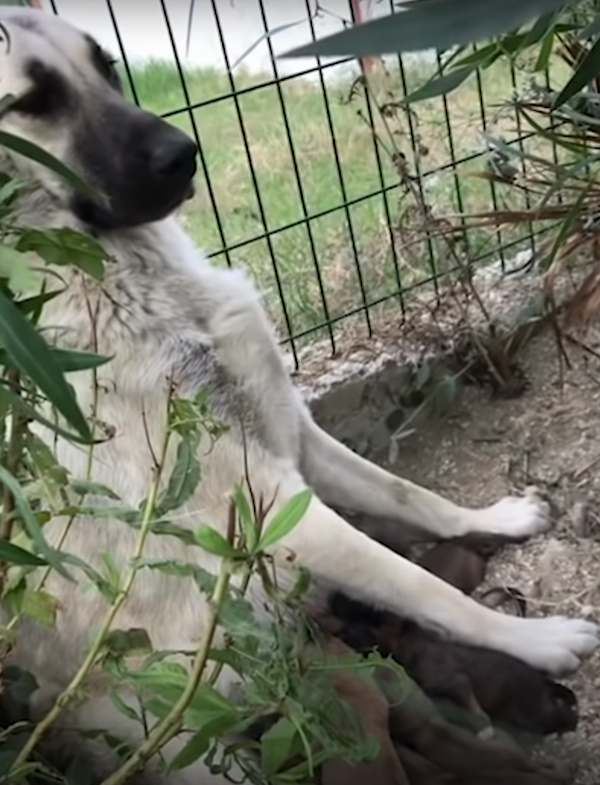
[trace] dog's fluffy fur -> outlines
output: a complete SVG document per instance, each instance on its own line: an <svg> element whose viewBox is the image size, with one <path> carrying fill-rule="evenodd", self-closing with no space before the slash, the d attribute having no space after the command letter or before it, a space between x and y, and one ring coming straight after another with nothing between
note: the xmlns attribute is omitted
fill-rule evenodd
<svg viewBox="0 0 600 785"><path fill-rule="evenodd" d="M112 362L100 369L97 418L114 432L113 438L93 450L92 478L114 489L125 505L138 506L152 482L154 457L163 437L169 380L187 397L208 387L214 412L231 427L214 448L201 444L202 480L191 502L176 513L178 524L194 527L203 521L225 530L231 488L244 477L244 437L254 492L275 499L272 515L294 494L309 485L316 494L302 522L273 553L284 575L290 549L311 573L316 586L333 587L375 605L441 628L457 640L501 650L552 672L574 669L597 644L597 627L586 621L562 618L520 619L495 613L355 530L327 504L395 520L443 537L478 531L525 537L543 531L549 524L547 507L534 493L504 499L484 509L466 509L397 477L360 458L319 429L293 386L259 296L242 271L213 268L170 214L185 197L192 175L182 134L124 101L113 69L90 39L60 19L37 11L2 6L0 12L3 42L0 46L0 87L22 101L0 119L0 128L32 140L64 160L106 194L104 206L77 195L48 171L5 150L2 170L31 177L35 183L19 205L19 221L39 228L66 226L94 232L112 258L102 285L74 273L66 273L68 289L44 308L43 325L60 345L112 356ZM55 630L29 622L20 629L13 659L36 675L41 687L34 706L39 715L73 676L106 609L99 593L53 575L46 587L60 602ZM205 631L207 604L185 581L143 570L116 622L118 628L144 627L157 649L191 649ZM104 551L123 569L132 555L136 533L118 521L77 518L69 531L65 549L98 567ZM68 720L85 727L104 727L135 742L140 729L116 711L106 693L106 678L98 673L87 684L88 701ZM149 537L147 558L201 560L203 567L216 572L217 560L170 537ZM87 451L47 432L39 431L74 478L85 476ZM84 372L70 375L83 410L90 413L94 397L91 374ZM169 778L174 783L218 782L199 763ZM46 527L46 536L56 543L65 521L53 520ZM260 587L252 585L250 595L260 609ZM166 461L167 477L173 462L173 450ZM220 688L230 689L226 671Z"/></svg>

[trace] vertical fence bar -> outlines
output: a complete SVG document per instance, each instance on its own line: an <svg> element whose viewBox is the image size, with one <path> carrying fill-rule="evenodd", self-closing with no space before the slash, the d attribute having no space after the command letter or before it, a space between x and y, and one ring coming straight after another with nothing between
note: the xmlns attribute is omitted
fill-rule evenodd
<svg viewBox="0 0 600 785"><path fill-rule="evenodd" d="M524 155L524 147L520 111L515 110L515 114L517 133L517 141L522 157L523 174L526 176L527 172L527 164ZM513 89L514 97L517 98L517 88L516 71L512 57L510 63L511 84ZM533 225L530 221L528 224L529 230L528 238L531 252L535 254L536 245ZM528 188L525 188L525 202L527 210L531 210L531 200Z"/></svg>
<svg viewBox="0 0 600 785"><path fill-rule="evenodd" d="M263 0L258 0L262 24L275 77L276 88L286 136L294 171L294 175L299 197L312 259L315 270L323 311L327 325L332 354L336 351L335 339L321 271L318 258L311 222L309 218L308 209L294 142L280 80L279 73L271 41Z"/></svg>
<svg viewBox="0 0 600 785"><path fill-rule="evenodd" d="M398 289L399 304L403 315L405 310L402 289L402 283L390 211L387 196L385 192L385 182L380 147L375 127L375 120L373 111L369 75L373 70L373 62L366 59L360 59L361 74L364 81L364 90L366 111L369 125L372 131L373 146L379 181L381 188L385 217L394 267L395 276ZM357 18L356 14L359 7L360 0L354 0L350 5L353 24L359 23L363 17Z"/></svg>
<svg viewBox="0 0 600 785"><path fill-rule="evenodd" d="M191 103L189 91L173 33L170 17L167 10L165 0L160 0L160 4L167 31L168 36L180 82L186 104L186 108L192 130L193 136L198 148L198 152L211 205L227 264L231 266L231 260L227 245L223 227L203 148L194 112L191 108Z"/></svg>
<svg viewBox="0 0 600 785"><path fill-rule="evenodd" d="M266 231L266 241L269 253L286 326L288 333L290 346L294 360L295 368L299 368L297 352L290 318L277 264L271 236L268 232L268 224L265 210L251 153L245 124L231 69L230 61L219 14L217 7L216 0L210 0L222 52L227 72L228 80L234 104L237 119L242 137L248 166L257 202L261 222ZM163 5L165 0L160 0Z"/></svg>
<svg viewBox="0 0 600 785"><path fill-rule="evenodd" d="M554 138L552 140L552 146L553 162L555 166L559 164L558 147ZM547 65L544 71L545 87L549 93L551 89L550 73ZM549 113L550 127L553 133L555 133L558 126L557 126L552 112ZM560 187L557 191L557 200L559 204L563 203L562 189Z"/></svg>
<svg viewBox="0 0 600 785"><path fill-rule="evenodd" d="M442 100L446 130L446 133L452 166L453 176L457 207L461 215L464 211L464 205L462 195L462 189L457 169L455 150L451 119L449 109L447 96L443 93ZM463 228L463 235L467 261L470 257L470 245L464 217L461 216L461 224ZM440 53L436 51L436 60L438 68L438 74L442 75L442 63Z"/></svg>
<svg viewBox="0 0 600 785"><path fill-rule="evenodd" d="M138 106L140 104L131 69L129 63L124 45L122 39L114 10L112 0L105 0L113 28L116 37L120 55L123 62L133 99Z"/></svg>
<svg viewBox="0 0 600 785"><path fill-rule="evenodd" d="M292 123L292 115L282 84L295 76L283 76L279 73L269 32L265 0L256 0L275 79L237 89L231 67L218 0L210 3L227 74L229 89L226 95L210 97L192 106L187 79L177 48L166 0L159 1L186 107L162 113L170 117L179 112L187 114L196 143L221 246L212 256L223 254L228 264L232 264L231 254L242 246L257 242L266 243L286 327L295 367L299 366L296 345L284 284L281 279L273 237L288 229L303 227L306 232L310 257L315 273L324 319L323 323L300 332L302 336L326 329L333 354L336 349L334 325L347 317L363 313L368 333L372 335L371 307L379 303L397 298L404 316L405 305L401 266L394 234L393 212L389 202L391 191L401 184L387 184L382 140L375 127L379 101L368 82L371 65L359 61L365 85L365 118L372 130L371 141L365 140L365 144L373 144L378 185L368 195L349 198L325 75L326 65L317 57L317 67L302 73L316 73L322 97L342 202L311 214L303 170ZM245 156L264 232L236 243L227 242L194 110L221 100L232 101L244 148ZM242 107L241 95L255 89L268 89L276 90L302 217L283 226L268 227L264 196L261 191ZM320 264L315 221L338 210L343 211L360 291L360 303L348 313L331 315L326 288L327 276ZM363 273L353 210L365 198L382 199L398 289L382 297L370 298ZM454 201L459 211L464 213L464 185L459 174L459 167L479 156L476 152L457 159L450 99L443 95L441 104L450 159L425 174L451 173L454 186ZM421 203L427 205L417 127L410 106L404 106L408 131L405 147L412 147L413 165L411 175ZM135 69L131 67L118 23L114 0L106 0L106 6L133 99L139 106L141 97L135 83ZM431 284L439 301L442 272L438 267L435 241L428 226L424 233L431 275L423 284ZM487 132L488 121L484 83L479 69L476 73L477 98L482 129ZM500 227L496 227L496 248L503 270L505 266L505 248L523 243L523 239L508 243ZM360 23L363 0L347 0L352 23ZM401 91L408 94L407 73L403 58L398 56L398 68ZM313 0L304 0L311 36L316 39ZM523 153L525 143L521 116L516 112L517 139L513 140ZM502 202L495 182L489 182L490 202L495 211ZM461 218L466 255L471 260L472 253L464 219ZM529 243L535 253L535 232L533 223L529 222ZM512 90L517 88L515 65L510 62ZM559 160L557 145L552 143L552 155L555 162ZM56 0L47 0L53 13L58 13ZM388 0L390 13L398 13L393 0ZM438 74L442 71L441 55L436 53ZM531 207L531 192L525 191L526 206ZM40 7L40 0L29 0L28 5ZM558 191L557 198L561 202L564 196ZM550 85L546 68L546 86Z"/></svg>
<svg viewBox="0 0 600 785"><path fill-rule="evenodd" d="M477 68L476 75L479 109L483 133L487 133L487 113L485 105L484 92L480 68ZM496 231L497 249L500 259L501 269L504 274L505 271L505 259L501 227L497 227ZM496 186L493 180L489 180L492 205L494 211L498 211L498 198ZM474 51L477 51L477 47L474 45Z"/></svg>
<svg viewBox="0 0 600 785"><path fill-rule="evenodd" d="M410 144L413 154L416 184L420 200L422 204L426 204L425 193L423 188L422 171L416 133L412 113L410 106L406 106L405 109L409 133ZM426 231L426 243L427 247L429 264L434 291L436 298L439 298L439 293L437 267L432 239L429 231ZM406 70L402 56L398 54L398 66L402 92L404 96L408 96L408 85L406 75ZM389 0L389 9L392 14L397 13L393 0Z"/></svg>

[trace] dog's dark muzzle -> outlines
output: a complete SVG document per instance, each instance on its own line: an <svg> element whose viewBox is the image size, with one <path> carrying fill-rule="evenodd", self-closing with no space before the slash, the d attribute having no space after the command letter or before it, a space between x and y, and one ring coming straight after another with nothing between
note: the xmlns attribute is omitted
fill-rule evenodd
<svg viewBox="0 0 600 785"><path fill-rule="evenodd" d="M131 227L159 220L170 214L184 201L193 195L193 180L197 167L197 146L186 134L159 118L123 102L106 110L102 122L79 137L76 153L81 168L95 186L105 194L106 202L102 204L79 194L75 196L74 208L79 217L87 224L104 229Z"/></svg>

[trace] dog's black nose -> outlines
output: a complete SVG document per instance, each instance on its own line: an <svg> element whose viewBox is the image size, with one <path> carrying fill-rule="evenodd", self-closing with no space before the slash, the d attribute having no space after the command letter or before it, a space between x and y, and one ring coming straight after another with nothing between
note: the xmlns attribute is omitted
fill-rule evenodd
<svg viewBox="0 0 600 785"><path fill-rule="evenodd" d="M168 139L161 140L153 149L151 155L151 168L153 175L160 179L181 178L191 178L195 174L197 149L196 143L184 134L177 132L176 136L170 134Z"/></svg>

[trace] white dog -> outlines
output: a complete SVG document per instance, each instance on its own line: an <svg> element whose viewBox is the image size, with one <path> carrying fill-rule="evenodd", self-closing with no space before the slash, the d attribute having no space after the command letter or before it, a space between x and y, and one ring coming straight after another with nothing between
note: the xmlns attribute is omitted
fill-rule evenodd
<svg viewBox="0 0 600 785"><path fill-rule="evenodd" d="M97 395L96 418L109 425L115 436L93 450L92 479L113 489L128 507L145 499L153 478L154 456L164 434L169 379L173 379L184 397L207 387L215 414L231 427L212 449L201 443L202 479L191 502L176 514L179 524L195 527L204 521L225 531L231 488L244 477L243 432L254 492L276 500L271 515L290 497L309 485L316 492L304 519L273 553L284 572L289 548L311 573L315 584L334 588L370 603L441 628L457 640L503 651L553 673L572 670L597 646L597 627L587 621L563 618L523 619L493 612L357 531L331 509L330 505L396 520L445 538L478 531L525 537L547 529L548 507L534 495L504 499L483 509L466 509L391 474L357 456L318 427L291 382L259 295L242 272L212 268L170 214L190 195L197 149L183 133L125 101L112 63L94 40L59 19L38 11L1 6L0 87L19 100L0 120L0 128L31 140L63 160L108 197L104 205L71 190L48 171L4 150L3 171L30 177L34 183L17 207L20 222L42 228L68 226L95 234L114 261L101 285L74 273L68 277L68 290L48 304L42 317L62 346L95 351L115 358L100 370L97 391L88 372L70 376L83 410L90 413ZM29 622L20 628L13 658L36 675L41 687L33 708L41 715L72 678L107 607L99 592L53 575L46 588L60 600L56 629ZM115 625L120 629L143 627L157 649L191 649L204 636L208 603L186 581L142 570ZM108 552L122 569L128 568L137 533L118 521L79 518L72 525L63 548L98 567L101 553ZM106 694L106 678L98 672L87 683L87 702L68 718L85 728L107 728L135 743L141 729L116 711ZM201 561L203 567L216 572L217 560L172 538L150 536L145 557ZM85 477L87 451L47 432L43 436L73 477ZM171 782L216 782L201 763L170 776ZM55 519L45 527L47 537L56 543L65 521ZM258 601L260 588L252 586L251 596ZM105 769L115 764L107 751Z"/></svg>

